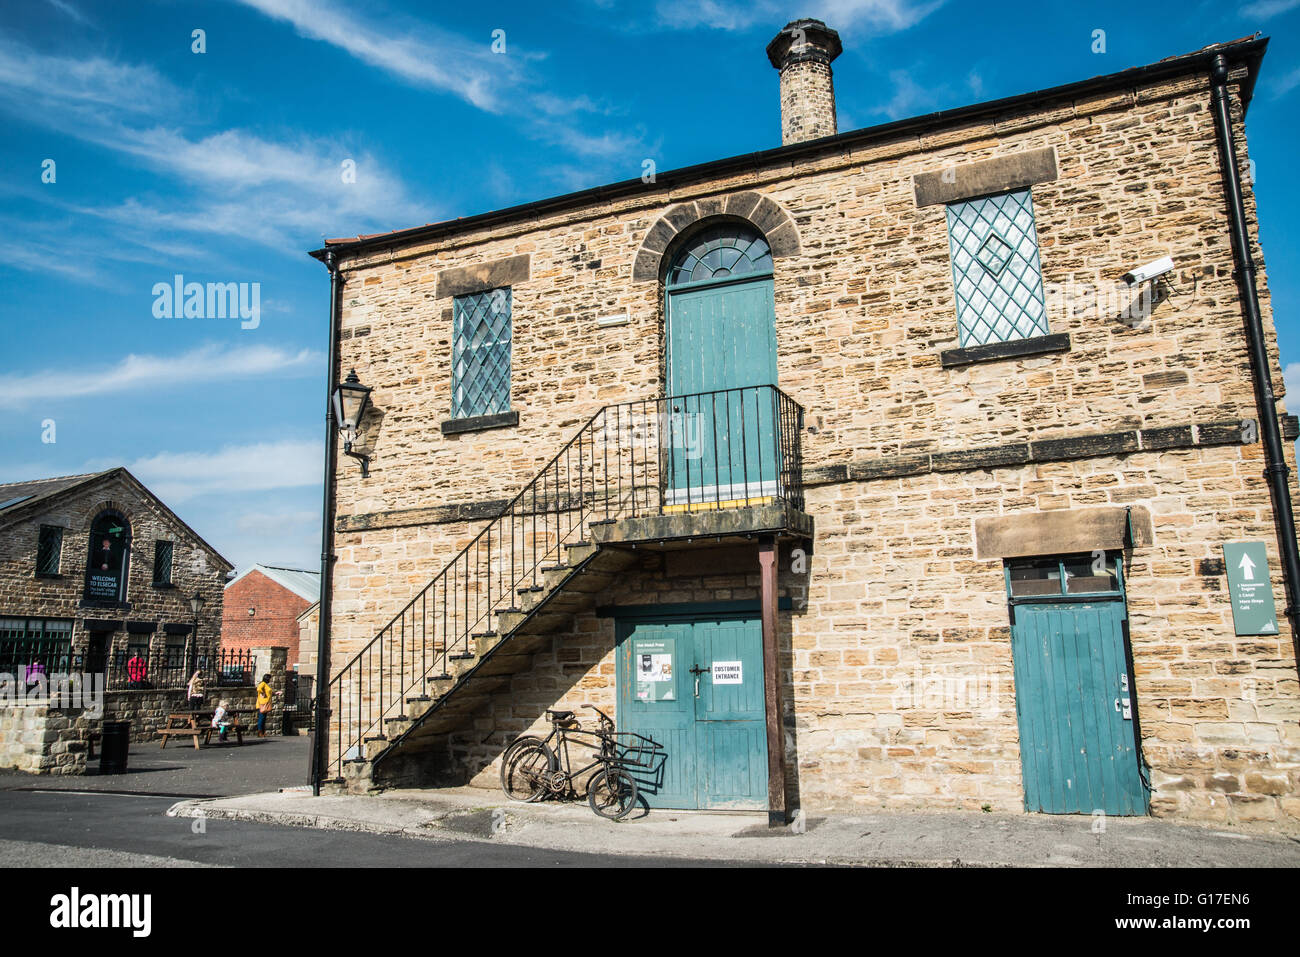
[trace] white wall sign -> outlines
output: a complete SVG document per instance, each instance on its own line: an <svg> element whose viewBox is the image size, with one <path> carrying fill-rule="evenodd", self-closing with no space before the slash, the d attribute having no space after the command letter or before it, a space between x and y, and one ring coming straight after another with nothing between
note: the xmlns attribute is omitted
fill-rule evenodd
<svg viewBox="0 0 1300 957"><path fill-rule="evenodd" d="M712 680L714 685L734 684L738 685L743 683L742 666L742 661L714 661L712 665Z"/></svg>

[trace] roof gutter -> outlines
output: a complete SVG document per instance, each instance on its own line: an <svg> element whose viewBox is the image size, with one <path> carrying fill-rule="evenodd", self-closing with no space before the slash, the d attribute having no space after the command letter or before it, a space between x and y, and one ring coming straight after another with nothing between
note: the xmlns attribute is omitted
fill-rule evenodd
<svg viewBox="0 0 1300 957"><path fill-rule="evenodd" d="M1210 65L1212 108L1230 224L1229 229L1235 264L1234 278L1237 282L1244 321L1260 431L1265 451L1265 476L1269 487L1275 519L1275 528L1282 562L1286 594L1285 613L1289 620L1298 669L1300 664L1300 550L1297 545L1296 528L1289 487L1289 471L1284 455L1277 408L1259 303L1255 266L1250 249L1237 151L1230 115L1230 94L1228 88L1229 60L1220 52L1214 56Z"/></svg>
<svg viewBox="0 0 1300 957"><path fill-rule="evenodd" d="M829 153L844 152L902 135L923 133L983 117L1004 115L1051 100L1077 98L1177 76L1204 74L1217 56L1248 67L1249 74L1242 86L1243 110L1250 102L1258 67L1269 42L1267 37L1253 37L1096 78L954 109L946 110L817 139L658 173L655 184L662 192L696 180L740 172L780 163L793 164ZM442 237L646 193L646 184L638 178L475 215L349 241L330 243L309 253L322 262L330 249L344 255Z"/></svg>

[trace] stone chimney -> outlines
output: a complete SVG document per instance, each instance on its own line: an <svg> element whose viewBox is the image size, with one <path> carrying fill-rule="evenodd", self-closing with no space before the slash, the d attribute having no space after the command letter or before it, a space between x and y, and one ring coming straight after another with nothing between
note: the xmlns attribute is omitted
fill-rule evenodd
<svg viewBox="0 0 1300 957"><path fill-rule="evenodd" d="M768 45L766 51L772 66L780 71L780 91L783 146L836 134L837 122L831 63L843 51L838 33L817 19L802 19L789 22Z"/></svg>

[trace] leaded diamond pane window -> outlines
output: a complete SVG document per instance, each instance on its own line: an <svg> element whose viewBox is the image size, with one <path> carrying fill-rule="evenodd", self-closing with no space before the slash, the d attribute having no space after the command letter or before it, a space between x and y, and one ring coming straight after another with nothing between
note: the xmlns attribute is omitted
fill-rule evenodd
<svg viewBox="0 0 1300 957"><path fill-rule="evenodd" d="M155 541L155 555L153 581L153 585L172 585L172 574L174 543L170 541Z"/></svg>
<svg viewBox="0 0 1300 957"><path fill-rule="evenodd" d="M1045 335L1049 332L1031 195L1028 189L947 205L947 217L961 348Z"/></svg>
<svg viewBox="0 0 1300 957"><path fill-rule="evenodd" d="M509 411L511 356L511 290L507 288L457 297L454 301L453 382L452 417L463 418Z"/></svg>
<svg viewBox="0 0 1300 957"><path fill-rule="evenodd" d="M41 525L39 531L38 551L36 572L37 576L57 576L60 570L63 529L59 527Z"/></svg>

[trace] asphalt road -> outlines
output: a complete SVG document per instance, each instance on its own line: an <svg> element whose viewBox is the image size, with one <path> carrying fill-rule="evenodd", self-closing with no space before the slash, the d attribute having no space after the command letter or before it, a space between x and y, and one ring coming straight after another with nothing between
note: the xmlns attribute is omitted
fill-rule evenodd
<svg viewBox="0 0 1300 957"><path fill-rule="evenodd" d="M547 851L500 844L330 831L215 819L201 822L164 816L169 807L182 797L214 797L263 792L306 783L308 737L247 738L245 746L161 749L151 743L132 744L126 774L99 776L93 765L88 776L39 776L0 770L0 867L178 867L211 866L298 868L311 867L625 867L690 866L680 859Z"/></svg>
<svg viewBox="0 0 1300 957"><path fill-rule="evenodd" d="M670 859L548 851L479 842L436 840L358 833L337 832L220 820L195 821L164 816L176 798L128 794L0 790L0 867L215 866L301 868L342 867L621 867L690 866L692 862ZM718 866L718 862L699 862L703 866Z"/></svg>

